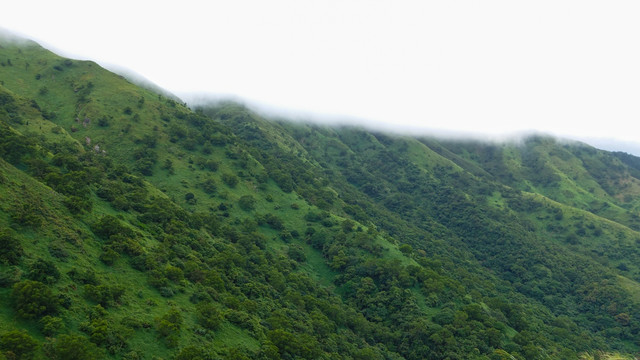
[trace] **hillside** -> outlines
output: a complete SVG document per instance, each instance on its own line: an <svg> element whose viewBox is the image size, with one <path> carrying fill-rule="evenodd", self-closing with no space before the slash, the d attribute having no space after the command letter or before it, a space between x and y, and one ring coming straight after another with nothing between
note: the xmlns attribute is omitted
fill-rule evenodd
<svg viewBox="0 0 640 360"><path fill-rule="evenodd" d="M495 144L388 135L354 127L330 127L266 118L233 102L191 109L179 101L137 86L91 62L61 58L34 43L0 40L0 359L338 359L572 359L632 355L640 349L640 288L640 159L624 153L609 153L583 144L536 136L517 144Z"/></svg>

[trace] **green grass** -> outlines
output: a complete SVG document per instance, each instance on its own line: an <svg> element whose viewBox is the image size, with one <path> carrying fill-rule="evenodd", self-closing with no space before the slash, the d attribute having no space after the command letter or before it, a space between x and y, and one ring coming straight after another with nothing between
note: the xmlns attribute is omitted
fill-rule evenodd
<svg viewBox="0 0 640 360"><path fill-rule="evenodd" d="M37 257L53 261L63 276L51 288L71 298L71 308L61 311L66 331L88 337L87 323L95 303L87 298L83 286L69 277L70 269L93 269L103 285L123 285L125 294L107 309L107 321L117 327L124 318L135 318L146 324L129 335L129 350L141 350L147 358L170 358L185 345L201 345L224 352L241 347L254 354L270 343L264 335L278 326L296 336L315 333L311 313L331 317L331 332L315 339L323 344L322 357L346 350L345 356L357 357L352 349L373 351L381 357L397 358L409 339L437 352L447 347L438 341L449 332L459 344L444 357L457 358L472 341L482 341L484 328L499 327L505 342L516 354L523 349L513 339L518 333L512 314L522 312L528 323L522 326L541 337L530 341L551 354L561 348L583 349L612 340L619 349L638 350L628 339L615 339L589 330L595 324L569 311L585 304L582 290L605 279L616 278L614 286L633 299L640 298L638 254L640 180L610 155L576 144L567 145L543 138L516 144L464 143L386 135L355 128L334 128L299 123L273 122L234 104L209 109L210 120L179 103L138 87L88 61L66 61L36 46L20 47L5 44L0 50L0 62L10 57L12 65L0 67L1 92L12 91L22 120L5 124L34 141L47 165L67 145L80 150L72 156L83 159L97 143L104 151L94 155L112 163L89 186L92 210L74 215L64 204L67 197L44 184L49 180L33 176L28 161L13 166L0 158L0 228L10 228L26 252L18 267L23 273ZM107 214L115 217L134 232L148 270L134 270L133 257L124 253L110 267L99 260L106 240L93 233L92 225ZM138 209L121 210L98 195L106 178L125 189L131 183L146 196ZM41 342L45 340L36 322L17 318L10 303L10 288L0 288L0 332L22 327ZM173 296L150 285L150 271L170 267L186 270L195 263L203 273L199 279L168 281ZM159 335L157 320L175 307L184 319L177 346L170 349ZM225 317L217 331L204 331L195 316L197 301L212 301ZM559 338L553 324L559 314L584 321L585 339ZM47 226L17 225L8 214L36 202ZM146 222L142 216L155 199L171 200L164 203L178 220ZM251 225L270 213L280 218L287 232L297 231L300 236L286 240L268 224ZM431 318L447 306L460 315L457 323L432 327ZM148 175L137 173L136 151L143 149L156 161ZM483 322L464 321L463 307L478 303L488 316ZM397 262L399 271L412 272L409 285L375 267ZM307 244L306 228L327 231L327 244ZM549 304L545 286L567 290L557 309ZM287 311L299 317L293 325L273 325L271 315ZM282 191L274 175L281 168L291 179L293 191ZM423 333L417 339L404 332L417 326L443 330L443 334ZM228 320L244 314L259 329L253 332ZM365 299L358 297L359 286L372 282L380 291ZM349 256L346 265L331 264L330 246ZM190 229L189 220L202 216L218 226ZM297 262L289 258L289 247L301 246L306 260ZM359 230L374 237L369 247L354 242ZM304 219L308 212L330 214L325 223ZM249 194L256 200L253 209L242 209L238 201ZM217 190L209 195L200 184L209 177L215 181ZM218 170L203 169L197 164L201 159L217 161ZM240 180L234 187L224 183L223 174L234 174ZM206 145L204 125L221 143ZM53 244L69 253L66 259L54 257ZM604 309L592 309L589 317L610 317ZM636 317L639 303L623 304ZM354 220L354 230L341 229L346 219ZM273 269L282 277L282 284L267 275ZM125 165L127 177L119 178L117 165ZM527 262L541 253L548 257L532 264ZM162 167L167 159L172 163L173 173ZM265 244L250 242L261 235L267 240ZM55 120L42 117L53 110ZM344 337L350 345L335 345ZM123 358L122 352L108 358ZM573 274L569 281L560 275Z"/></svg>

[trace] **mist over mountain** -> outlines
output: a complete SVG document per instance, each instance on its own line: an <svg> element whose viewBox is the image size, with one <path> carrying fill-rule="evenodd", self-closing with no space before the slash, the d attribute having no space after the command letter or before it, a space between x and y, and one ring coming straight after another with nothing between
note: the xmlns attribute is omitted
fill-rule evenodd
<svg viewBox="0 0 640 360"><path fill-rule="evenodd" d="M277 107L254 100L244 98L237 96L221 94L193 93L183 93L179 96L190 108L213 107L226 103L233 103L240 104L269 119L282 119L290 121L321 125L340 126L352 126L361 127L366 129L400 135L436 137L442 139L465 141L480 141L498 144L503 143L517 144L532 136L547 136L568 141L581 141L604 150L626 152L636 156L640 155L640 145L636 142L618 140L610 138L600 138L585 136L574 137L570 136L555 135L532 129L517 131L510 133L505 132L492 134L481 132L453 130L422 125L399 125L391 123L377 122L366 119L336 114L330 114L316 113L299 109Z"/></svg>
<svg viewBox="0 0 640 360"><path fill-rule="evenodd" d="M190 101L190 107L152 87L142 87L91 62L60 57L32 42L8 41L0 36L0 359L634 359L640 349L640 158L627 153L599 150L585 143L539 134L526 135L511 141L489 141L387 131L360 125L291 120L276 111L230 101Z"/></svg>

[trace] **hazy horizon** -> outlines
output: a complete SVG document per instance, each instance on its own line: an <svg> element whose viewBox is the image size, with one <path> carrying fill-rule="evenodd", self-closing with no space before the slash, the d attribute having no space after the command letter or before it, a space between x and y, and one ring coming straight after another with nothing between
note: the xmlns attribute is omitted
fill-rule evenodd
<svg viewBox="0 0 640 360"><path fill-rule="evenodd" d="M74 0L54 4L42 1L11 2L0 16L0 26L11 32L30 39L63 56L92 60L111 70L145 80L191 103L194 94L239 100L254 109L276 115L333 123L348 123L407 134L424 133L490 139L510 138L522 133L537 132L586 142L596 147L640 155L640 138L638 129L640 84L640 51L631 45L640 25L634 18L640 6L628 0L606 6L593 1L543 2L517 5L507 1L433 3L376 1L366 2L339 2L277 1L267 4L247 0L230 3L186 1L178 4L146 2L100 4L100 17L60 10L85 4Z"/></svg>

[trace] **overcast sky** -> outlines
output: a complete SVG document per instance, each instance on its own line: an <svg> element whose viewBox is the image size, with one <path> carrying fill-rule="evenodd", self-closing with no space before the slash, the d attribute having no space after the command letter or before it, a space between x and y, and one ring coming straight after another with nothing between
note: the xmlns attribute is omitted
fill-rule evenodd
<svg viewBox="0 0 640 360"><path fill-rule="evenodd" d="M593 144L640 154L640 131L640 1L485 0L397 1L300 0L168 1L40 1L16 0L3 3L0 15L0 27L35 40L63 55L94 60L107 67L115 65L130 69L186 100L194 93L232 96L293 114L332 120L350 119L394 129L482 134L492 138L532 130L578 139L587 139Z"/></svg>

